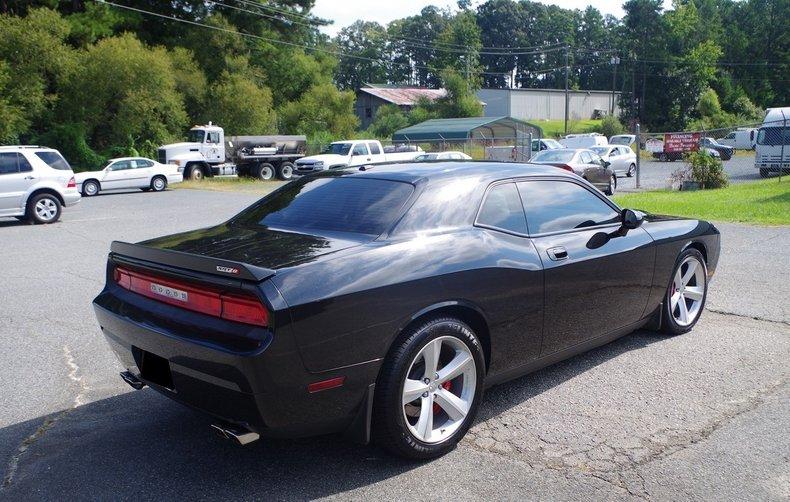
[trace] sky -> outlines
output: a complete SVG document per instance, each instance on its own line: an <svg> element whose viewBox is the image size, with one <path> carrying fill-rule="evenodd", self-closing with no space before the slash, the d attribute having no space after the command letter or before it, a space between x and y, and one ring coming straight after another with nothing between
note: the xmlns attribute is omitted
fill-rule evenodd
<svg viewBox="0 0 790 502"><path fill-rule="evenodd" d="M396 19L418 14L425 6L434 5L441 8L450 7L454 9L458 6L456 0L344 0L316 0L315 5L311 12L318 17L335 21L333 25L322 28L323 33L333 36L341 29L359 19L367 21L374 21L384 25ZM623 16L622 4L625 0L601 0L597 1L581 0L537 0L545 4L552 4L571 9L583 9L590 5L594 6L605 15L612 14L619 18ZM665 0L665 7L671 5L671 1ZM473 5L479 5L482 1L474 1Z"/></svg>

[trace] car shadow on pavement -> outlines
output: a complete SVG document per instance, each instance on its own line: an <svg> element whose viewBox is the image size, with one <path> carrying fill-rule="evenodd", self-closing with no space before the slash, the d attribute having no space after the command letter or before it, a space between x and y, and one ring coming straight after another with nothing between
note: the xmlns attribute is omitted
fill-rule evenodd
<svg viewBox="0 0 790 502"><path fill-rule="evenodd" d="M243 448L218 437L210 431L211 419L173 402L148 388L100 400L69 410L0 429L0 454L12 459L4 474L7 484L0 488L0 494L22 499L36 493L36 498L57 499L67 494L71 499L142 499L171 497L179 499L231 498L308 499L332 495L376 483L419 467L420 463L397 459L374 447L357 446L338 436L285 440L264 439ZM621 354L664 339L654 333L639 331L617 341L532 374L490 389L481 405L478 422L489 419ZM16 445L25 445L25 451L19 454Z"/></svg>

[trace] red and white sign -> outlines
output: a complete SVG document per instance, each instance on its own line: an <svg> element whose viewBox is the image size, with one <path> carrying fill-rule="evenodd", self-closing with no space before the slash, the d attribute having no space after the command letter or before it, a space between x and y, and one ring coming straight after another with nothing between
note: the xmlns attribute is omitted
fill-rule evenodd
<svg viewBox="0 0 790 502"><path fill-rule="evenodd" d="M696 132L697 133L668 133L664 135L664 151L668 153L684 153L699 150L700 133Z"/></svg>

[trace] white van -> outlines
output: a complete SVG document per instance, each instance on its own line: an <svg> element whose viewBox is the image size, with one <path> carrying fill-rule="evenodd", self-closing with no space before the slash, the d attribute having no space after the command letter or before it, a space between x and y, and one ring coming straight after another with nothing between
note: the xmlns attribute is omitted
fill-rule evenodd
<svg viewBox="0 0 790 502"><path fill-rule="evenodd" d="M756 144L757 132L757 128L740 128L731 132L725 136L716 140L718 143L732 147L735 149L740 149L745 150L754 149Z"/></svg>
<svg viewBox="0 0 790 502"><path fill-rule="evenodd" d="M594 146L603 146L608 144L608 141L606 137L598 133L591 133L587 134L569 134L559 141L565 148L574 149L588 149Z"/></svg>
<svg viewBox="0 0 790 502"><path fill-rule="evenodd" d="M619 135L615 135L609 138L609 145L618 145L629 146L635 143L636 136L632 134L623 134Z"/></svg>
<svg viewBox="0 0 790 502"><path fill-rule="evenodd" d="M767 177L772 172L790 172L790 107L768 109L762 125L758 130L755 151L755 168L759 170L761 177Z"/></svg>

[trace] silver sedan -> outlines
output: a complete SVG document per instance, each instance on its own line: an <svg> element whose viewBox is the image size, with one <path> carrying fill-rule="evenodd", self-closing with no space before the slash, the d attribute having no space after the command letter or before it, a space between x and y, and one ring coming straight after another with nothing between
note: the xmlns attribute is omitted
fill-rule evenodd
<svg viewBox="0 0 790 502"><path fill-rule="evenodd" d="M632 177L636 171L636 154L629 146L615 145L592 146L590 149L597 154L603 159L610 162L611 168L617 176L623 176Z"/></svg>
<svg viewBox="0 0 790 502"><path fill-rule="evenodd" d="M554 149L541 152L531 159L530 163L550 165L573 172L591 183L606 195L613 195L617 185L617 177L609 166L609 162L603 159L590 149Z"/></svg>

